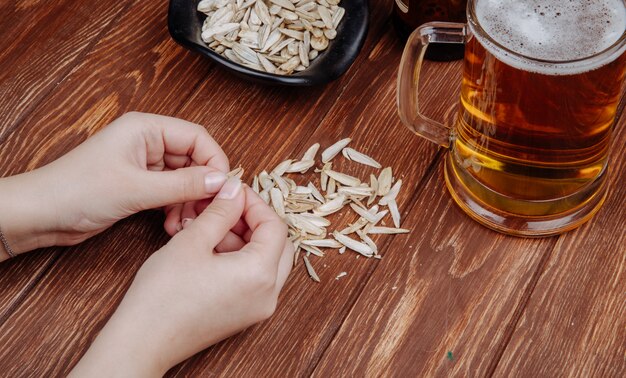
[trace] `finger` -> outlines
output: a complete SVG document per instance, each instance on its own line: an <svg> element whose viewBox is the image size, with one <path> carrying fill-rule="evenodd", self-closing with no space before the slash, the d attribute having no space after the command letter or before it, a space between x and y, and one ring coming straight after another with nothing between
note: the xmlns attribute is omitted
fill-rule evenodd
<svg viewBox="0 0 626 378"><path fill-rule="evenodd" d="M242 190L242 183L237 177L229 178L211 203L197 218L186 227L185 233L191 235L197 240L213 249L219 244L235 225L241 217L245 206L245 196Z"/></svg>
<svg viewBox="0 0 626 378"><path fill-rule="evenodd" d="M197 215L203 212L206 207L210 204L212 200L211 198L206 198L208 199L204 199L196 201L194 209Z"/></svg>
<svg viewBox="0 0 626 378"><path fill-rule="evenodd" d="M176 155L165 153L163 157L165 167L169 169L175 169L187 167L192 165L192 160L190 156L184 155Z"/></svg>
<svg viewBox="0 0 626 378"><path fill-rule="evenodd" d="M148 164L163 160L164 154L188 156L199 165L210 166L225 173L229 171L228 159L221 148L209 134L205 128L199 125L176 118L152 114L132 112L125 115L143 126L150 126L145 128L145 138L148 145Z"/></svg>
<svg viewBox="0 0 626 378"><path fill-rule="evenodd" d="M181 223L183 222L195 219L197 217L197 213L196 213L194 208L195 204L194 202L187 202L183 204L181 213L181 217L182 219Z"/></svg>
<svg viewBox="0 0 626 378"><path fill-rule="evenodd" d="M276 269L283 251L285 243L287 239L287 226L269 206L250 188L246 186L245 190L246 196L246 207L244 213L244 218L251 231L250 242L241 250L250 253L258 254Z"/></svg>
<svg viewBox="0 0 626 378"><path fill-rule="evenodd" d="M291 271L293 266L294 256L295 250L292 242L287 241L283 250L280 260L277 273L276 288L278 294L281 291Z"/></svg>
<svg viewBox="0 0 626 378"><path fill-rule="evenodd" d="M244 219L240 219L237 223L232 229L231 231L237 235L241 237L243 237L245 234L249 229L248 225L246 224Z"/></svg>
<svg viewBox="0 0 626 378"><path fill-rule="evenodd" d="M164 223L164 228L167 233L171 236L175 235L178 232L182 229L181 219L181 215L182 205L178 205L172 206L170 210L166 212L166 217Z"/></svg>
<svg viewBox="0 0 626 378"><path fill-rule="evenodd" d="M246 243L237 235L231 231L229 231L224 238L214 249L219 253L226 253L230 252L239 251Z"/></svg>
<svg viewBox="0 0 626 378"><path fill-rule="evenodd" d="M141 208L136 210L144 210L179 203L183 203L203 199L214 196L220 189L228 177L223 172L204 166L195 166L168 171L146 171L141 173L136 179L137 182L134 191L138 197L136 201Z"/></svg>

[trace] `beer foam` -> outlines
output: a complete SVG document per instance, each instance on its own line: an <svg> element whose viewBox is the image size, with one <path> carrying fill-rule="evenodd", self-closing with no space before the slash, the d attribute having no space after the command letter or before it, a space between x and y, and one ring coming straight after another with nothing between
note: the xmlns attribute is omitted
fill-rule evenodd
<svg viewBox="0 0 626 378"><path fill-rule="evenodd" d="M611 54L581 62L569 62L590 57L609 48L622 37L626 29L626 3L622 0L477 0L475 8L476 21L496 44L473 30L474 36L497 58L505 63L520 69L551 75L570 75L593 70L614 60L626 50L626 44ZM531 59L525 59L509 52L511 51Z"/></svg>

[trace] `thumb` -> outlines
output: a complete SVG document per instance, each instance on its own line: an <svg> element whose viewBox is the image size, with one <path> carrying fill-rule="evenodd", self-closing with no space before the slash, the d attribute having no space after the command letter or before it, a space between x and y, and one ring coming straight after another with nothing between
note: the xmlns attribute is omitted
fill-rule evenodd
<svg viewBox="0 0 626 378"><path fill-rule="evenodd" d="M152 171L146 172L146 179L141 183L140 191L145 198L139 198L143 209L149 209L156 208L178 203L182 203L192 201L213 197L220 189L227 179L226 174L213 168L205 166L195 166L168 171Z"/></svg>
<svg viewBox="0 0 626 378"><path fill-rule="evenodd" d="M236 177L232 177L227 180L222 187L213 200L199 216L184 229L185 234L192 234L197 239L213 248L220 243L241 218L245 207L246 198L242 188L242 183L240 179Z"/></svg>

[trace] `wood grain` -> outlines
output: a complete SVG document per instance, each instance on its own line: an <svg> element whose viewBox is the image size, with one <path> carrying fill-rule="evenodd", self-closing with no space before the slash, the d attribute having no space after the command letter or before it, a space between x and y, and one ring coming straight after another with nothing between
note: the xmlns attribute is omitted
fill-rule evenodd
<svg viewBox="0 0 626 378"><path fill-rule="evenodd" d="M127 110L139 110L177 116L205 125L228 154L232 165L244 166L246 180L261 169L269 169L286 158L299 156L315 141L327 146L341 137L353 137L352 146L373 156L405 181L399 199L404 225L412 229L411 234L375 238L384 258L379 261L331 251L323 258L311 258L323 283L317 284L308 279L301 262L294 270L280 298L279 310L272 318L206 350L172 369L167 376L464 376L490 375L543 376L624 376L624 291L625 187L626 163L622 161L626 135L618 134L612 161L614 192L593 222L559 238L525 239L505 237L475 224L453 204L445 189L441 171L445 152L408 132L400 123L395 110L395 77L402 48L388 21L392 0L371 1L371 25L368 39L356 62L344 76L323 88L286 88L261 86L236 78L172 43L165 26L167 1L98 2L88 6L67 0L47 1L0 2L0 23L0 175L10 175L39 167L57 158ZM142 262L168 240L162 229L162 214L146 211L116 224L108 231L76 247L47 249L0 265L0 377L63 376L72 368L115 308ZM458 96L459 64L429 64L425 67L423 105L429 115L440 120ZM373 171L338 158L334 168L363 178ZM356 219L349 209L330 218L339 226ZM334 280L344 270L348 276Z"/></svg>
<svg viewBox="0 0 626 378"><path fill-rule="evenodd" d="M603 207L589 223L578 229L561 236L553 250L530 300L495 370L496 375L512 374L517 376L626 377L626 303L624 295L626 288L624 273L626 261L626 162L623 157L626 140L624 129L626 118L622 117L622 122L617 126L609 172L611 189Z"/></svg>
<svg viewBox="0 0 626 378"><path fill-rule="evenodd" d="M70 71L111 26L130 3L115 1L99 1L87 4L69 0L48 2L35 0L6 3L1 7L3 16L0 20L0 99L0 145L7 139L9 133L20 124L20 120L36 107ZM0 170L0 177L5 174Z"/></svg>
<svg viewBox="0 0 626 378"><path fill-rule="evenodd" d="M410 238L396 237L391 245L386 248L387 256L372 276L315 371L314 376L380 376L390 372L395 376L485 376L494 357L498 352L508 328L532 290L535 272L555 239L542 239L532 240L506 237L480 226L459 210L448 195L443 180L442 161L437 170L425 185L416 204L409 209L405 222L413 231Z"/></svg>

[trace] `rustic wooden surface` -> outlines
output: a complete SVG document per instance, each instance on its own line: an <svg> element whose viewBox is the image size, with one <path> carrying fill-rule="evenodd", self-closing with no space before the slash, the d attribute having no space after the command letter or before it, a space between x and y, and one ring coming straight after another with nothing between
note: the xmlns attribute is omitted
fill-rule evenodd
<svg viewBox="0 0 626 378"><path fill-rule="evenodd" d="M53 160L126 111L137 110L176 116L205 125L236 165L241 163L248 173L271 167L285 158L300 155L313 140L327 145L341 137L352 136L354 145L393 167L406 183L399 201L405 225L413 230L411 234L376 238L384 258L380 261L333 254L313 261L323 283L312 283L299 264L284 289L277 313L271 319L196 355L172 369L167 376L509 376L626 376L626 282L622 274L626 261L626 177L624 120L618 126L611 159L612 193L594 221L557 238L521 239L500 235L474 223L453 204L444 187L442 171L444 151L410 134L399 122L395 108L395 77L402 47L390 25L391 0L371 2L372 14L368 39L356 62L342 78L324 87L299 89L260 86L238 79L174 44L166 30L167 1L103 1L86 4L64 0L1 1L0 38L0 177L33 169ZM162 230L162 216L154 211L135 215L77 247L45 249L0 265L0 377L63 376L71 369L113 311L142 262L169 239ZM457 98L460 64L427 64L425 78L431 89L422 100L429 114L440 119ZM354 175L366 175L370 170L342 162L338 168ZM349 274L337 282L334 278L342 270ZM337 217L336 222L350 218L348 212Z"/></svg>

